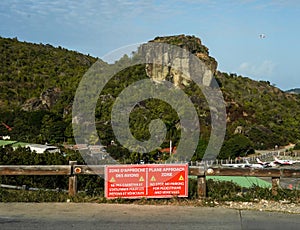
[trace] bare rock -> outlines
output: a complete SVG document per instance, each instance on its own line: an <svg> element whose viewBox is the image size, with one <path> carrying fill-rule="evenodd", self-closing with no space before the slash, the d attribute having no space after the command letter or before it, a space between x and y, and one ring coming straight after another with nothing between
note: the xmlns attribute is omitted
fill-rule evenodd
<svg viewBox="0 0 300 230"><path fill-rule="evenodd" d="M163 63L161 64L154 64L150 61L146 66L146 75L155 81L160 82L164 80L168 80L174 83L175 86L179 87L188 85L191 80L190 76L192 71L198 68L197 63L193 62L190 55L194 55L200 59L206 66L207 68L201 73L202 77L202 84L206 86L210 86L213 76L216 72L217 68L217 61L213 57L209 56L208 48L203 45L202 44L200 39L193 36L177 35L179 36L175 36L157 37L150 42L156 43L173 45L181 48L189 52L182 52L181 49L174 49L170 50L168 46L161 46L154 50L148 49L143 51L143 45L140 49L144 53L146 57L146 61L155 56L155 63Z"/></svg>
<svg viewBox="0 0 300 230"><path fill-rule="evenodd" d="M53 87L54 88L50 88L43 92L41 94L39 98L32 98L27 100L22 106L22 110L27 111L47 110L50 110L55 104L58 100L62 92L59 88Z"/></svg>

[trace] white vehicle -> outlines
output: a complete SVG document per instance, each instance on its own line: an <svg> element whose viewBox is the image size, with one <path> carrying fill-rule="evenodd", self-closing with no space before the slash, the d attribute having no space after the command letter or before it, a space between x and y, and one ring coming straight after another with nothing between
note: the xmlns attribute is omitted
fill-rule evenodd
<svg viewBox="0 0 300 230"><path fill-rule="evenodd" d="M225 164L220 164L225 167L242 168L250 168L250 164L251 165L246 159L245 163L239 163Z"/></svg>
<svg viewBox="0 0 300 230"><path fill-rule="evenodd" d="M288 160L281 160L276 157L274 157L274 162L281 165L292 165L296 163L300 163L300 161Z"/></svg>
<svg viewBox="0 0 300 230"><path fill-rule="evenodd" d="M256 158L257 163L261 165L266 168L267 167L274 167L278 165L273 161L271 162L264 162L262 161L258 158Z"/></svg>
<svg viewBox="0 0 300 230"><path fill-rule="evenodd" d="M226 167L241 168L265 168L265 166L260 164L253 164L248 162L248 160L245 160L245 163L233 164L222 164L222 166Z"/></svg>
<svg viewBox="0 0 300 230"><path fill-rule="evenodd" d="M246 164L222 164L220 165L226 167L240 168L244 168L251 167Z"/></svg>
<svg viewBox="0 0 300 230"><path fill-rule="evenodd" d="M274 161L270 162L264 162L262 161L258 158L256 158L258 164L260 164L266 167L274 167L280 165L280 166L287 165L292 165L296 163L300 163L300 161L288 160L281 160L276 157L274 157Z"/></svg>
<svg viewBox="0 0 300 230"><path fill-rule="evenodd" d="M250 164L250 168L266 168L266 166L259 164Z"/></svg>

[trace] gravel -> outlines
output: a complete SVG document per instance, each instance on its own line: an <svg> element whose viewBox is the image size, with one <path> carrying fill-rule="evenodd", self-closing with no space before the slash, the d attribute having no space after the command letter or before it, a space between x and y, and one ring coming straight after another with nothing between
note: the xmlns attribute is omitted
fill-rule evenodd
<svg viewBox="0 0 300 230"><path fill-rule="evenodd" d="M228 207L233 209L246 210L250 210L269 211L282 212L300 214L300 204L293 203L285 200L279 201L258 200L254 202L239 202L227 201L222 204L219 205L221 206Z"/></svg>

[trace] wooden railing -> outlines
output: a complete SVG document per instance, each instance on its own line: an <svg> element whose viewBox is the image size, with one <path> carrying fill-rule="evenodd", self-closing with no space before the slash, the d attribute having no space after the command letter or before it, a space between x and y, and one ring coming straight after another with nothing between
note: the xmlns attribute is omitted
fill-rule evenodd
<svg viewBox="0 0 300 230"><path fill-rule="evenodd" d="M278 193L280 178L300 178L300 169L286 168L268 168L270 169L265 168L261 169L255 168L233 168L215 167L209 168L206 170L197 169L198 173L194 172L192 167L190 167L190 175L196 175L198 179L198 197L206 197L206 175L212 176L210 175L217 176L246 176L263 177L267 177L271 178L272 182L272 193L275 197Z"/></svg>
<svg viewBox="0 0 300 230"><path fill-rule="evenodd" d="M300 178L300 169L286 168L271 168L267 169L247 168L228 168L216 167L206 168L206 169L202 166L189 166L189 175L197 176L197 188L198 196L202 198L206 197L206 175L225 176L245 176L264 177L268 177L272 179L272 194L275 195L277 194L279 186L280 178ZM35 165L0 165L0 176L14 175L64 175L69 176L69 186L68 191L71 196L76 195L77 191L77 175L100 175L104 178L105 170L105 165L77 165L77 161L71 161L69 165L51 165L47 166Z"/></svg>

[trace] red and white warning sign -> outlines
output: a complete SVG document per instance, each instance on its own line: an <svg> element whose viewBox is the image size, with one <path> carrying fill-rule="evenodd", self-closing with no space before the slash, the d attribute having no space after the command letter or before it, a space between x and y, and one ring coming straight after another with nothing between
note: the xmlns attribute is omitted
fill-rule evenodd
<svg viewBox="0 0 300 230"><path fill-rule="evenodd" d="M188 165L174 165L168 164L166 165L148 165L148 179L149 177L148 184L148 196L153 197L171 197L175 196L182 197L188 197Z"/></svg>
<svg viewBox="0 0 300 230"><path fill-rule="evenodd" d="M125 198L129 198L144 197L147 195L146 184L146 167L137 165L136 166L118 165L112 165L110 166L106 166L106 170L105 175L106 175L105 184L105 196L108 198L116 198L120 197Z"/></svg>
<svg viewBox="0 0 300 230"><path fill-rule="evenodd" d="M114 165L106 166L105 176L106 174L105 185L105 198L139 198L143 197L156 198L166 198L175 196L182 197L188 197L188 164L150 164L148 165Z"/></svg>

